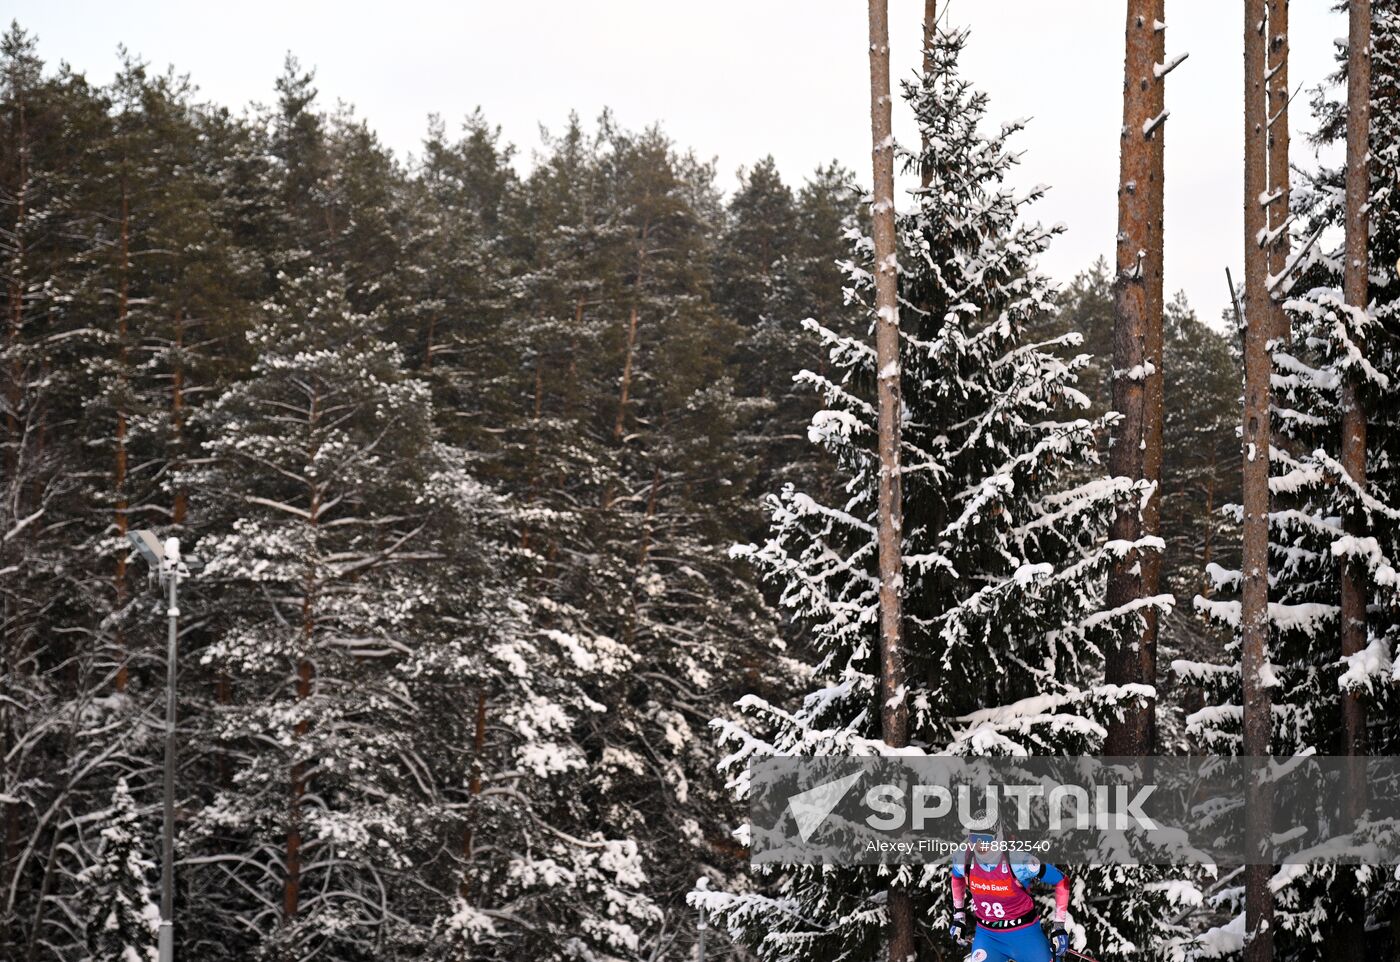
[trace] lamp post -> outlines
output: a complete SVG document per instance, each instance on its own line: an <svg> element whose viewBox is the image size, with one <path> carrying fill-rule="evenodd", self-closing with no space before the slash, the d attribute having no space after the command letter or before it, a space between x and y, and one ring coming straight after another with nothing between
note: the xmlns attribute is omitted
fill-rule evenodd
<svg viewBox="0 0 1400 962"><path fill-rule="evenodd" d="M708 922L704 901L698 903L697 940L698 962L705 962L706 954L706 937ZM696 891L703 893L708 891L710 881L708 877L703 876L698 879L695 887Z"/></svg>
<svg viewBox="0 0 1400 962"><path fill-rule="evenodd" d="M166 714L160 923L158 933L159 962L173 962L174 806L176 752L176 681L178 617L178 588L180 580L189 576L189 567L182 562L178 538L171 537L162 542L149 530L128 531L128 537L167 593L168 642L167 657L167 697Z"/></svg>

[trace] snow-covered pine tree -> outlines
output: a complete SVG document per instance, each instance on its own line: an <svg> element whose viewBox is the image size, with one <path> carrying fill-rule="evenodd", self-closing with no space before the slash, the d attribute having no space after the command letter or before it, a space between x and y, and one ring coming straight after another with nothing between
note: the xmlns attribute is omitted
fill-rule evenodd
<svg viewBox="0 0 1400 962"><path fill-rule="evenodd" d="M509 147L500 143L500 135L478 112L467 118L461 137L451 138L440 120L432 117L415 173L405 188L401 213L399 275L394 285L400 300L386 316L388 338L399 345L409 366L433 387L435 402L458 412L455 429L444 424L449 438L489 439L482 412L491 409L505 376L518 362L493 349L502 336L500 328L518 284L513 277L522 267L512 254L505 228L508 218L521 218L522 210L507 207L518 190Z"/></svg>
<svg viewBox="0 0 1400 962"><path fill-rule="evenodd" d="M929 754L1093 753L1101 745L1106 717L1146 691L1100 685L1103 645L1113 632L1138 630L1138 615L1147 605L1169 610L1171 597L1147 598L1115 611L1104 609L1101 579L1114 557L1145 546L1108 542L1107 525L1118 503L1142 499L1142 485L1083 471L1096 463L1095 432L1102 424L1077 414L1090 403L1074 385L1085 356L1065 362L1052 353L1079 335L1029 341L1024 328L1036 315L1054 310L1054 287L1034 265L1057 232L1023 220L1024 208L1043 192L1015 193L1004 183L1019 156L1009 145L1020 124L986 131L987 98L957 72L966 32L940 33L931 58L932 72L905 89L928 145L928 156L906 155L906 165L931 171L930 187L914 192L915 208L899 215L902 316L905 621L910 663L911 742ZM767 543L736 549L764 571L816 658L817 686L793 709L753 695L743 700L744 721L719 723L720 738L735 748L724 764L742 796L746 763L763 754L873 754L881 751L877 705L873 353L869 343L808 324L829 353L830 374L800 374L825 400L809 435L834 453L843 482L839 499L828 504L790 486L770 498L771 526ZM765 960L870 958L879 944L885 909L875 897L891 880L872 869L789 868L769 873L769 894L693 893ZM1125 952L1157 925L1165 899L1139 894L1110 914L1086 904L1075 921L1088 929L1100 956ZM913 884L922 937L940 941L947 914L946 866L929 866L900 878ZM848 296L868 303L872 281L870 239L855 235ZM1101 888L1125 884L1125 874L1105 870L1095 882Z"/></svg>
<svg viewBox="0 0 1400 962"><path fill-rule="evenodd" d="M93 864L78 876L77 885L81 893L83 944L89 958L97 962L152 962L157 958L156 938L160 917L149 880L155 874L155 864L147 854L147 843L155 837L149 825L143 827L125 779L118 779L109 809L101 815L100 840Z"/></svg>
<svg viewBox="0 0 1400 962"><path fill-rule="evenodd" d="M129 546L120 542L116 452L123 447L115 410L133 411L118 378L105 377L130 367L119 353L136 342L121 335L122 297L120 246L122 198L131 203L154 179L142 164L127 165L119 148L149 105L142 102L140 70L125 69L115 86L101 89L65 67L46 77L30 36L13 26L0 44L0 114L5 132L0 158L4 288L4 446L0 459L5 498L0 530L0 633L0 739L5 743L3 843L0 847L0 955L20 955L19 946L47 946L57 955L81 953L83 896L77 881L92 864L99 839L88 827L110 804L120 775L137 785L150 769L151 729L142 716L141 700L115 691L120 667L139 646L121 641L122 622L142 608L122 573Z"/></svg>
<svg viewBox="0 0 1400 962"><path fill-rule="evenodd" d="M805 477L807 450L802 431L813 410L813 397L791 381L793 371L816 365L812 343L791 320L806 310L802 280L797 201L770 155L739 174L741 184L726 205L724 232L716 251L715 296L716 305L742 329L742 339L737 347L744 379L735 387L746 398L752 424L741 427L751 438L753 457L760 466L754 483L767 491L796 475Z"/></svg>
<svg viewBox="0 0 1400 962"><path fill-rule="evenodd" d="M196 549L208 563L204 579L218 586L217 635L202 654L202 662L232 680L233 700L213 714L216 748L238 760L232 780L198 816L196 837L217 840L208 871L223 873L226 897L246 903L228 908L223 950L234 954L277 946L326 947L348 958L374 943L396 919L386 894L393 872L406 866L405 849L422 797L409 743L417 721L394 665L409 649L406 627L418 606L418 587L404 569L421 558L415 541L427 524L415 486L432 466L431 407L425 385L402 374L398 351L373 337L371 320L350 310L341 279L320 269L282 280L282 290L250 337L260 354L250 379L232 387L198 416L209 437L190 484L208 526Z"/></svg>
<svg viewBox="0 0 1400 962"><path fill-rule="evenodd" d="M1400 9L1387 2L1373 4L1371 74L1369 306L1362 312L1347 306L1343 290L1344 169L1327 167L1309 176L1293 196L1307 242L1285 306L1292 323L1292 339L1275 343L1276 419L1286 442L1273 449L1271 659L1276 676L1274 753L1345 754L1342 692L1355 691L1365 705L1370 754L1392 754L1400 743L1393 653L1400 631L1396 605L1400 559L1400 436L1394 386L1400 378L1400 347L1396 340L1400 290L1395 268L1400 249L1396 187L1400 164ZM1304 959L1342 928L1369 932L1368 955L1381 953L1388 921L1400 907L1400 887L1389 870L1324 866L1278 876L1276 958ZM1239 668L1229 664L1182 663L1180 673L1200 679L1211 696L1206 707L1186 720L1196 744L1210 751L1239 752ZM1372 592L1366 614L1367 645L1354 656L1338 656L1340 565L1345 558L1363 572ZM1342 461L1343 390L1349 378L1358 385L1366 417L1366 471L1364 484L1351 481ZM1346 104L1323 89L1314 100L1318 145L1332 144L1346 137ZM1195 604L1225 626L1238 629L1239 602L1225 598L1198 597ZM1226 918L1204 939L1208 955L1234 944L1223 934L1239 892L1225 891L1220 902ZM1211 571L1216 586L1229 591L1239 586L1239 570L1217 565ZM1333 87L1346 80L1346 47L1341 44Z"/></svg>
<svg viewBox="0 0 1400 962"><path fill-rule="evenodd" d="M209 532L197 548L209 564L202 578L220 597L202 662L231 680L232 698L212 710L211 750L231 757L235 771L195 820L196 888L218 914L201 931L204 955L235 958L321 948L347 960L381 953L472 952L486 957L560 959L581 953L626 957L656 919L634 840L588 829L587 758L580 736L606 708L585 692L607 686L632 663L610 638L546 630L547 604L520 597L530 560L513 549L522 515L474 474L478 458L438 440L427 384L404 373L400 351L376 337L378 319L354 313L337 274L314 269L283 284L251 339L261 354L250 379L233 386L197 417L209 438L189 480Z"/></svg>
<svg viewBox="0 0 1400 962"><path fill-rule="evenodd" d="M597 817L620 759L599 744L622 713L609 695L638 668L635 652L614 638L612 615L621 609L616 584L593 551L600 518L592 514L612 478L600 406L613 413L615 382L608 381L602 406L596 392L597 352L611 330L606 309L621 299L615 267L633 236L609 208L595 153L602 146L573 119L523 185L516 182L497 132L474 114L461 140L449 143L433 128L415 192L413 240L428 255L408 268L420 297L406 306L418 374L432 385L442 411L440 434L458 446L432 484L459 534L434 533L443 555L420 632L423 643L403 665L423 717L451 719L419 744L436 761L452 883L425 948L446 958L630 958L646 954L660 918L641 841L617 821ZM500 485L500 494L482 484L488 477Z"/></svg>
<svg viewBox="0 0 1400 962"><path fill-rule="evenodd" d="M591 796L588 746L581 736L609 712L587 692L614 683L634 666L628 652L610 638L551 627L555 605L519 589L536 581L531 554L518 549L519 530L530 509L502 497L470 473L474 460L463 450L441 445L422 500L436 520L424 544L436 557L430 571L417 577L418 611L412 622L413 651L400 665L416 716L426 722L413 738L413 753L430 769L424 818L410 845L413 860L441 895L432 901L431 925L394 933L401 952L417 947L431 957L560 960L581 956L628 958L638 955L659 913L644 888L648 882L636 840L587 829ZM405 915L414 911L417 900L407 893Z"/></svg>
<svg viewBox="0 0 1400 962"><path fill-rule="evenodd" d="M520 361L497 386L493 422L512 426L487 457L522 505L518 550L529 563L528 594L541 600L535 614L545 635L586 646L615 645L607 660L627 667L578 678L590 698L607 711L580 713L576 737L590 768L560 782L577 794L561 811L574 831L633 840L659 912L630 953L650 954L662 940L689 940L693 917L680 900L702 861L729 878L738 866L726 833L733 817L727 794L712 776L719 751L704 731L712 703L732 701L742 690L728 666L742 663L759 683L771 675L771 617L746 568L729 557L727 549L753 515L743 498L751 463L741 455L743 410L721 365L738 332L709 302L711 241L720 209L711 167L677 151L659 130L629 133L605 116L591 138L571 124L523 187L530 243L517 313L503 327L505 354Z"/></svg>

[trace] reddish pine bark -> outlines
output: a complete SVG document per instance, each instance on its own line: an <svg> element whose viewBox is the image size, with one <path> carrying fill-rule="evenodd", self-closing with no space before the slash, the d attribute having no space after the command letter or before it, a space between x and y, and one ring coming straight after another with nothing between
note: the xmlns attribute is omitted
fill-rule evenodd
<svg viewBox="0 0 1400 962"><path fill-rule="evenodd" d="M117 553L114 576L115 606L119 611L125 604L127 593L126 575L127 561L125 538L128 528L128 502L126 494L128 463L126 442L127 430L124 391L119 388L115 435L115 457L113 481L115 496L115 525L123 546ZM128 356L127 343L129 315L129 202L126 181L122 178L119 249L118 362L119 374L124 386ZM129 674L121 628L117 627L115 632L119 663L115 680L116 689L119 693L127 690Z"/></svg>
<svg viewBox="0 0 1400 962"><path fill-rule="evenodd" d="M1275 322L1267 284L1267 254L1259 239L1266 228L1265 202L1260 202L1268 183L1265 0L1246 0L1244 7L1244 86L1245 110L1244 211L1245 312L1244 323L1245 380L1243 418L1242 685L1244 754L1252 756L1269 755L1271 736L1271 695L1263 676L1268 664L1269 468L1271 400L1271 364L1267 344ZM1272 871L1268 865L1250 865L1245 868L1246 962L1269 962L1273 955L1273 900L1267 884ZM1247 840L1255 845L1268 830L1271 802L1266 790L1253 792L1247 820Z"/></svg>
<svg viewBox="0 0 1400 962"><path fill-rule="evenodd" d="M474 723L473 744L473 755L468 789L471 807L468 814L463 836L462 851L464 861L469 865L472 859L473 834L477 817L476 807L482 788L482 756L484 749L487 712L487 699L484 692L479 692L477 698ZM458 890L464 901L470 897L470 880L465 869Z"/></svg>
<svg viewBox="0 0 1400 962"><path fill-rule="evenodd" d="M1268 0L1268 61L1269 79L1267 83L1268 102L1269 198L1267 220L1272 243L1268 247L1268 270L1271 277L1279 278L1285 273L1291 252L1291 235L1289 229L1291 187L1289 161L1290 140L1288 114L1288 26L1289 0ZM1278 286L1272 302L1275 320L1275 337L1287 341L1291 340L1291 326L1287 312L1283 310L1283 286Z"/></svg>
<svg viewBox="0 0 1400 962"><path fill-rule="evenodd" d="M925 0L925 6L922 35L922 70L925 78L933 72L934 63L931 51L936 40L937 0ZM924 162L920 167L921 186L926 189L932 181L932 165ZM921 131L922 156L927 156L929 147L929 139L926 131Z"/></svg>
<svg viewBox="0 0 1400 962"><path fill-rule="evenodd" d="M291 769L284 891L284 920L291 921L298 912L302 863L301 811L307 786L306 763L301 756L301 744L309 729L309 721L304 717L295 724L292 750L295 757ZM318 594L319 582L314 562L308 562L304 578L302 605L302 652L297 666L296 701L303 702L312 695L315 671L310 659L316 628L316 598ZM307 523L314 528L319 524L319 514L322 509L320 481L312 477L308 482L309 505ZM320 416L319 394L312 392L308 414L308 429L314 436ZM313 441L307 449L307 463L314 463L319 445Z"/></svg>
<svg viewBox="0 0 1400 962"><path fill-rule="evenodd" d="M1350 0L1345 195L1345 245L1344 298L1352 312L1364 312L1368 301L1368 211L1369 184L1370 60L1371 0ZM1367 426L1366 412L1356 376L1349 376L1343 388L1341 462L1350 479L1358 485L1366 483ZM1368 592L1366 573L1361 564L1341 562L1341 652L1346 657L1364 649L1367 642L1366 611ZM1366 754L1365 706L1358 694L1346 692L1341 699L1346 754ZM1349 534L1364 535L1364 519L1353 511L1345 520ZM1366 346L1359 332L1353 333L1363 354Z"/></svg>
<svg viewBox="0 0 1400 962"><path fill-rule="evenodd" d="M906 677L902 633L902 499L900 473L900 381L892 122L889 70L888 0L869 0L872 154L874 201L872 208L876 295L876 343L879 477L878 486L878 529L881 684L879 690L883 740L892 747L904 747L908 741L908 713L904 690ZM888 956L891 962L908 962L915 953L913 911L911 895L901 886L891 886L887 903L890 925Z"/></svg>
<svg viewBox="0 0 1400 962"><path fill-rule="evenodd" d="M1166 66L1165 0L1150 0L1152 76L1149 83L1149 110L1155 126L1146 138L1149 156L1148 191L1149 243L1145 273L1147 311L1144 334L1144 352L1150 366L1144 380L1144 427L1143 478L1153 485L1153 492L1143 508L1143 534L1161 537L1161 523L1164 405L1164 203L1165 89L1165 75L1159 76L1159 65ZM1144 625L1137 656L1137 680L1155 688L1157 681L1157 651L1160 615L1153 606L1143 611ZM1155 752L1156 706L1155 697L1134 717L1134 746L1144 754ZM1160 594L1162 553L1152 550L1141 555L1143 595L1150 598Z"/></svg>
<svg viewBox="0 0 1400 962"><path fill-rule="evenodd" d="M650 218L644 221L639 238L637 258L637 273L634 285L634 293L630 310L625 345L624 363L621 379L618 409L613 431L614 441L621 443L624 436L626 413L629 399L638 329L640 304L645 278L646 259L650 228Z"/></svg>
<svg viewBox="0 0 1400 962"><path fill-rule="evenodd" d="M1121 130L1115 294L1113 407L1121 416L1112 433L1108 464L1113 475L1147 480L1150 462L1148 385L1154 327L1156 348L1160 355L1160 308L1153 321L1152 284L1160 291L1161 249L1160 242L1161 182L1153 140L1162 137L1161 124L1153 125L1161 82L1153 70L1160 41L1156 28L1161 0L1128 0L1125 34L1123 121ZM1155 618L1144 618L1142 630L1126 630L1106 656L1106 678L1112 684L1152 684L1155 679L1146 673L1155 662ZM1149 701L1124 711L1124 716L1109 723L1104 751L1106 755L1142 755L1148 752L1154 702ZM1126 607L1147 595L1149 569L1142 554L1130 553L1115 561L1108 573L1108 607ZM1112 525L1112 538L1132 542L1141 540L1152 511L1133 502L1119 507Z"/></svg>

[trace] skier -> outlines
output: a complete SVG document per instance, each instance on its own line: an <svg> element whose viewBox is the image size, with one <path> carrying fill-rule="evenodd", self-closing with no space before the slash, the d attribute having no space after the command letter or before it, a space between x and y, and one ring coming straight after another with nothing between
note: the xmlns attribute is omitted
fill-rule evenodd
<svg viewBox="0 0 1400 962"><path fill-rule="evenodd" d="M965 901L970 889L976 930L971 940L971 962L1049 962L1062 959L1068 950L1068 936L1064 924L1070 896L1069 880L1059 869L1032 856L1020 856L1013 860L998 832L970 833L964 861L952 866L953 919L949 933L957 943L967 945ZM1037 906L1028 889L1035 882L1055 885L1054 927L1048 939L1041 927Z"/></svg>

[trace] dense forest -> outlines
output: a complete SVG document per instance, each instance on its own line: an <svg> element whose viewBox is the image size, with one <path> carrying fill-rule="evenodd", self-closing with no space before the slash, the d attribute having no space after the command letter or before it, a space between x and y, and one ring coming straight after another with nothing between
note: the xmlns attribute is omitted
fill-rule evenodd
<svg viewBox="0 0 1400 962"><path fill-rule="evenodd" d="M750 873L742 828L743 764L757 752L855 752L877 739L876 592L875 256L870 189L835 162L789 184L772 157L755 159L726 194L714 163L653 128L571 116L522 158L484 115L428 122L420 150L399 157L349 107L327 108L310 70L289 56L271 106L205 103L189 78L129 55L110 81L46 63L38 40L16 23L0 42L0 258L4 279L0 665L0 960L154 959L165 685L164 608L126 534L142 528L173 536L202 564L180 588L177 948L181 959L684 959L696 955L698 908L718 919L709 954L777 960L876 958L883 921L876 871ZM1211 665L1237 656L1242 345L1235 315L1203 321L1180 294L1162 305L1161 485L1113 474L1117 268L1102 258L1073 278L1048 278L1035 263L1060 231L1034 222L1035 193L1009 189L1017 132L958 69L967 34L949 28L902 91L924 140L895 152L911 188L897 202L906 584L912 743L929 752L1101 752L1106 730L1141 690L1103 683L1117 634L1160 623L1161 663L1151 735L1155 752L1238 751L1238 686ZM1281 447L1280 569L1300 605L1331 591L1325 530L1337 512L1384 511L1327 483L1323 435L1342 414L1335 398L1336 254L1310 260L1294 352L1276 374L1294 440ZM1238 882L1097 867L1077 876L1080 893L1138 891L1131 905L1089 901L1075 921L1102 957L1174 956L1243 910ZM1105 585L1122 558L1158 545L1153 531L1114 541L1116 517L1158 492L1162 602L1113 608ZM941 866L912 879L921 960L951 957ZM1283 638L1308 706L1337 698L1303 625ZM1328 925L1310 899L1345 880L1308 875L1287 898L1299 944ZM1337 172L1323 171L1294 204L1311 223L1338 223ZM1319 92L1320 139L1338 138L1338 106ZM1375 85L1392 91L1396 62L1377 57Z"/></svg>

